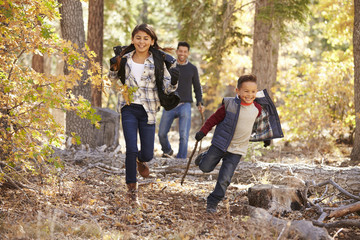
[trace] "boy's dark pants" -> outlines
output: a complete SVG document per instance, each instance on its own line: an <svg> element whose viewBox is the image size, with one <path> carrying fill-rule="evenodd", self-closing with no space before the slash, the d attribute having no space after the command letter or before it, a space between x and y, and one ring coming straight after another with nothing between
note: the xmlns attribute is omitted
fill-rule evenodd
<svg viewBox="0 0 360 240"><path fill-rule="evenodd" d="M199 163L199 168L204 172L210 172L214 169L222 158L223 162L218 175L218 179L214 191L207 197L207 204L211 205L216 207L219 202L224 198L226 190L230 183L235 170L241 158L241 155L225 152L221 150L213 145L211 145L208 151L202 154L201 159Z"/></svg>

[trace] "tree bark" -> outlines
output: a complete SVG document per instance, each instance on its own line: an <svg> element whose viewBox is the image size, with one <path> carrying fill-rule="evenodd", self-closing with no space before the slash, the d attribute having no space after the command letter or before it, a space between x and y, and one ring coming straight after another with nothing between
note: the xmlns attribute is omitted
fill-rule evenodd
<svg viewBox="0 0 360 240"><path fill-rule="evenodd" d="M97 56L95 60L102 66L103 52L103 45L104 11L104 0L89 0L89 7L88 30L88 34L87 43L90 49L95 52ZM102 85L100 86L92 86L91 98L92 106L101 108L102 104Z"/></svg>
<svg viewBox="0 0 360 240"><path fill-rule="evenodd" d="M32 67L35 71L40 73L44 73L44 57L40 55L36 54L34 54L32 58Z"/></svg>
<svg viewBox="0 0 360 240"><path fill-rule="evenodd" d="M304 203L300 193L304 190L282 185L261 184L259 185L255 185L249 188L247 196L249 201L249 205L266 209L271 213L279 213L281 214L285 212L290 212L294 210L300 210Z"/></svg>
<svg viewBox="0 0 360 240"><path fill-rule="evenodd" d="M82 6L80 0L58 0L61 5L59 9L61 15L61 19L60 23L62 36L65 40L70 40L74 44L76 44L81 52L85 45L85 36L83 16ZM89 144L91 148L95 146L93 136L93 127L89 120L78 117L75 112L71 111L66 111L66 135L70 137L72 132L73 132L80 136L82 144ZM83 96L86 100L91 101L91 85L88 83L84 83L88 76L87 73L87 68L85 68L81 79L78 86L76 86L71 90L75 96ZM66 64L65 63L64 72L66 75L68 71Z"/></svg>
<svg viewBox="0 0 360 240"><path fill-rule="evenodd" d="M277 20L269 16L269 19L265 19L261 17L262 11L266 8L272 7L272 1L266 0L257 0L256 2L254 22L253 46L252 69L252 73L257 76L258 89L262 89L266 88L271 95L271 88L276 81L277 74L278 54L279 50L280 34Z"/></svg>
<svg viewBox="0 0 360 240"><path fill-rule="evenodd" d="M354 66L354 100L355 104L356 124L354 144L351 154L351 163L354 165L360 163L360 0L354 0L354 21L353 40L353 44Z"/></svg>

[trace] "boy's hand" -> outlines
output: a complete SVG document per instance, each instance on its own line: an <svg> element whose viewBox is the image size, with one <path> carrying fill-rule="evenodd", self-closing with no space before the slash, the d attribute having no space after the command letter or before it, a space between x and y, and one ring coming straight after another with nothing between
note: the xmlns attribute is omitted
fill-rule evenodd
<svg viewBox="0 0 360 240"><path fill-rule="evenodd" d="M265 147L266 147L270 146L271 142L271 140L265 140L264 142L263 140L264 146Z"/></svg>
<svg viewBox="0 0 360 240"><path fill-rule="evenodd" d="M198 131L195 136L195 139L198 141L200 141L205 135L202 131Z"/></svg>

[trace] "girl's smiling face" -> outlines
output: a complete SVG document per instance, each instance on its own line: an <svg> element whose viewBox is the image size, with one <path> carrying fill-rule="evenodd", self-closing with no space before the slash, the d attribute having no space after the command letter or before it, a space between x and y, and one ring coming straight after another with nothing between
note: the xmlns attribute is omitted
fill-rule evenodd
<svg viewBox="0 0 360 240"><path fill-rule="evenodd" d="M256 97L257 89L257 85L255 82L247 81L248 82L243 82L240 87L241 88L236 88L236 92L241 100L243 102L247 104L251 104L254 100Z"/></svg>
<svg viewBox="0 0 360 240"><path fill-rule="evenodd" d="M143 31L138 31L134 36L132 39L132 43L134 44L136 51L136 52L141 53L148 52L150 47L150 46L154 44L154 40L152 39L150 35Z"/></svg>

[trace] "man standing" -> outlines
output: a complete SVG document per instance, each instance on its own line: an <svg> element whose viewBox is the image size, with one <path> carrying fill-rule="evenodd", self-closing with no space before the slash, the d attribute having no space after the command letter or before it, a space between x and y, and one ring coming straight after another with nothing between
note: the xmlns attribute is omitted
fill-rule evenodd
<svg viewBox="0 0 360 240"><path fill-rule="evenodd" d="M193 102L192 93L192 87L193 85L196 100L196 104L200 112L203 113L205 109L202 103L202 90L199 79L197 67L188 61L190 46L187 42L179 42L176 52L177 56L177 66L180 70L180 76L178 82L178 87L177 91L181 99L179 105L170 111L163 110L162 116L160 122L158 134L163 153L163 157L170 157L173 153L168 137L168 133L175 118L179 118L179 133L180 137L179 146L179 150L176 158L180 158L185 159L187 156L188 141L191 124L191 103Z"/></svg>

